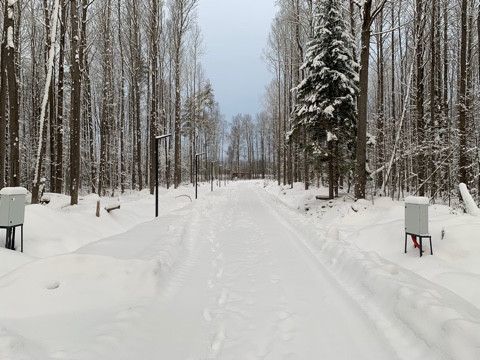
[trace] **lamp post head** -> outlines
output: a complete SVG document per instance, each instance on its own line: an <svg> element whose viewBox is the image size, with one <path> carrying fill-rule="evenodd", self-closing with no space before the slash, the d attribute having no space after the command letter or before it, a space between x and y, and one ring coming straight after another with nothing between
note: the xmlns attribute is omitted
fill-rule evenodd
<svg viewBox="0 0 480 360"><path fill-rule="evenodd" d="M165 138L169 138L173 135L169 134L165 134L165 135L156 136L157 141L158 140L161 140Z"/></svg>

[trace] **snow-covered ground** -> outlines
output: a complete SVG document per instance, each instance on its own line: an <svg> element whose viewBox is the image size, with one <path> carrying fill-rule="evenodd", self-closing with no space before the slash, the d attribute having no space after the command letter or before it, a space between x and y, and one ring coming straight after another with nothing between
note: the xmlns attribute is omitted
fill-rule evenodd
<svg viewBox="0 0 480 360"><path fill-rule="evenodd" d="M419 251L413 248L412 240L408 239L408 253L404 255L404 203L386 198L377 198L373 201L363 201L354 203L350 197L344 196L334 202L316 201L315 196L324 192L314 188L305 192L302 184L296 184L294 188L280 187L270 183L267 190L276 195L287 205L302 212L322 229L327 227L329 233L337 231L342 241L353 244L363 250L371 251L386 259L414 272L431 281L448 288L463 297L480 309L480 218L461 213L443 205L430 205L430 231L433 237L433 245L434 257L430 256L428 244L424 243L426 256L419 260Z"/></svg>
<svg viewBox="0 0 480 360"><path fill-rule="evenodd" d="M434 352L433 358L469 359L480 359L480 243L478 239L480 232L480 218L461 213L442 205L430 206L430 231L433 236L433 246L434 256L429 256L428 245L424 257L420 258L410 239L408 243L408 253L404 255L404 203L393 201L387 198L377 198L373 201L354 202L348 195L334 201L316 201L316 195L325 195L325 190L313 188L306 192L301 184L296 184L293 189L269 183L263 186L283 204L296 213L288 218L309 235L310 239L318 238L308 243L312 250L344 285L350 289L353 297L363 302L371 317L380 316L379 324L389 323L385 331L389 332L394 329L391 337L407 339L409 334L426 344L428 349ZM399 355L408 353L408 349L399 348ZM398 328L405 327L409 331L398 334ZM413 353L404 358L416 358Z"/></svg>
<svg viewBox="0 0 480 360"><path fill-rule="evenodd" d="M202 187L199 200L191 202L185 195L193 195L192 187L162 192L160 218L153 220L154 198L146 193L131 194L121 199L122 209L95 217L96 197L85 197L78 207L66 206L68 198L54 196L49 206L27 206L24 254L0 250L0 324L0 359L348 359L480 359L480 247L475 238L480 232L479 218L453 213L445 206L433 206L430 213L435 255L420 257L409 243L409 254L403 254L403 203L386 199L357 203L347 198L327 202L314 199L322 190L302 191L300 183L292 190L268 182L254 181L232 183L210 194L207 184Z"/></svg>

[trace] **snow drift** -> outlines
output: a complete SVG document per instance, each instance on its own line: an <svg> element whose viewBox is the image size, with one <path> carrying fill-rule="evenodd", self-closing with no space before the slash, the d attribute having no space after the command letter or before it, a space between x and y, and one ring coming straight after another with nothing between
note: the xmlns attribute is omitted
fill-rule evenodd
<svg viewBox="0 0 480 360"><path fill-rule="evenodd" d="M463 183L459 183L459 188L462 198L464 202L467 213L473 216L480 216L480 210L476 204L473 198L468 190L467 185Z"/></svg>
<svg viewBox="0 0 480 360"><path fill-rule="evenodd" d="M476 360L480 358L480 309L457 294L409 270L382 257L375 251L363 250L356 245L355 237L370 238L373 243L381 244L380 239L383 234L375 226L390 229L387 239L392 239L392 231L398 228L401 240L402 221L381 223L385 217L385 210L374 211L375 206L365 207L360 215L351 210L352 201L345 199L338 199L332 206L319 205L319 211L314 215L311 194L298 195L296 190L290 194L285 190L278 191L276 185L268 189L279 200L278 203L284 205L276 207L280 217L289 223L299 234L299 238L306 239L305 244L316 256L344 285L353 298L362 303L367 314L392 341L401 359L435 359L444 358L468 360ZM347 220L354 216L359 217L359 226L352 227ZM410 260L401 250L402 243L392 244L404 259ZM310 218L298 212L308 202ZM423 267L430 270L429 257L423 258ZM361 234L371 227L374 231ZM404 329L400 334L392 329ZM399 213L402 213L403 206L398 206Z"/></svg>

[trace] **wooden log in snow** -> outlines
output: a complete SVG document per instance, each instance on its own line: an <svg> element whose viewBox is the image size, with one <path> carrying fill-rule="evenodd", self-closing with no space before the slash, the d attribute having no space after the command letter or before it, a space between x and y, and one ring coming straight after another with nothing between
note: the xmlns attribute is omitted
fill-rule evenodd
<svg viewBox="0 0 480 360"><path fill-rule="evenodd" d="M111 211L118 210L122 207L121 206L120 203L114 203L107 205L105 208L105 209L109 214Z"/></svg>

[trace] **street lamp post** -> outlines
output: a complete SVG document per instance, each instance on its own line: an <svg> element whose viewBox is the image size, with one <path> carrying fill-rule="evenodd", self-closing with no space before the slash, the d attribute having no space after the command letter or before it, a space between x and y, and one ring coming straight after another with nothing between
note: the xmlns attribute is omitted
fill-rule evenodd
<svg viewBox="0 0 480 360"><path fill-rule="evenodd" d="M195 156L195 199L198 199L198 158L201 156L205 155L205 153L197 153Z"/></svg>
<svg viewBox="0 0 480 360"><path fill-rule="evenodd" d="M167 135L156 136L155 139L155 179L156 183L155 200L155 217L159 217L159 192L158 194L159 186L159 157L158 150L160 141L171 137L171 134L165 134Z"/></svg>
<svg viewBox="0 0 480 360"><path fill-rule="evenodd" d="M211 190L213 193L214 181L214 167L215 161L211 161L211 172L210 170L211 176Z"/></svg>
<svg viewBox="0 0 480 360"><path fill-rule="evenodd" d="M220 165L219 163L218 170L218 186L221 187L222 177L222 171L223 165Z"/></svg>

